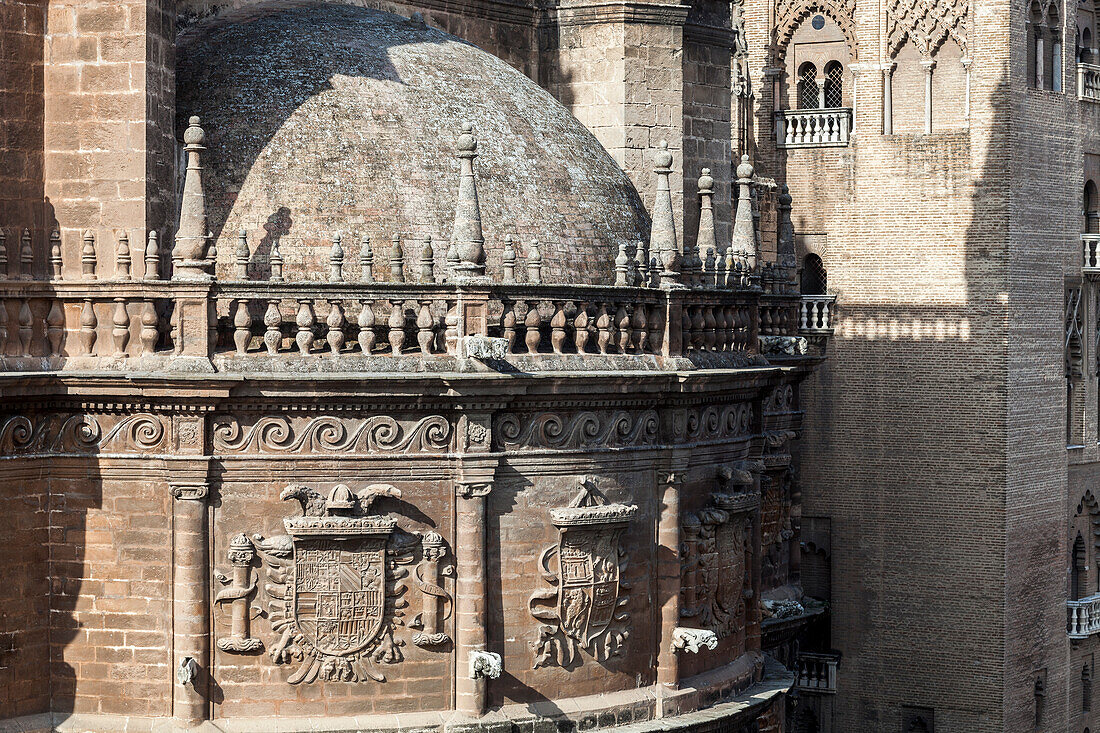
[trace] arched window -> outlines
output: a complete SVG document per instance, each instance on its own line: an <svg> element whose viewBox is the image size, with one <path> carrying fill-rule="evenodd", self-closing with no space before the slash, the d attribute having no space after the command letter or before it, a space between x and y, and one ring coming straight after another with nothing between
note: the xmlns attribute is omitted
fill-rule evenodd
<svg viewBox="0 0 1100 733"><path fill-rule="evenodd" d="M833 109L843 107L843 76L844 70L842 64L837 61L831 61L825 66L824 99L824 104L825 108Z"/></svg>
<svg viewBox="0 0 1100 733"><path fill-rule="evenodd" d="M1034 700L1034 722L1036 726L1040 725L1042 721L1045 701L1045 685L1042 678L1035 678L1033 694Z"/></svg>
<svg viewBox="0 0 1100 733"><path fill-rule="evenodd" d="M1062 46L1061 23L1056 4L1051 3L1046 21L1047 26L1046 31L1049 42L1047 45L1044 77L1046 88L1057 92L1062 91L1062 83L1064 74Z"/></svg>
<svg viewBox="0 0 1100 733"><path fill-rule="evenodd" d="M802 269L800 287L802 295L824 295L827 291L827 272L820 257L815 254L811 253L804 256Z"/></svg>
<svg viewBox="0 0 1100 733"><path fill-rule="evenodd" d="M1070 593L1073 600L1078 600L1088 595L1087 568L1087 555L1085 541L1079 532L1073 544L1071 563L1072 568Z"/></svg>
<svg viewBox="0 0 1100 733"><path fill-rule="evenodd" d="M1037 0L1030 5L1027 29L1028 48L1027 53L1027 73L1028 85L1037 88L1043 88L1044 62L1043 16L1041 6Z"/></svg>
<svg viewBox="0 0 1100 733"><path fill-rule="evenodd" d="M1081 63L1091 63L1092 34L1090 28L1084 27L1079 37L1078 60Z"/></svg>
<svg viewBox="0 0 1100 733"><path fill-rule="evenodd" d="M1083 198L1084 212L1084 229L1085 233L1100 233L1100 200L1098 200L1097 186L1092 180L1088 180L1085 185Z"/></svg>
<svg viewBox="0 0 1100 733"><path fill-rule="evenodd" d="M812 63L808 62L803 64L799 69L797 88L798 104L800 109L818 109L820 105L820 95L817 80L817 67Z"/></svg>

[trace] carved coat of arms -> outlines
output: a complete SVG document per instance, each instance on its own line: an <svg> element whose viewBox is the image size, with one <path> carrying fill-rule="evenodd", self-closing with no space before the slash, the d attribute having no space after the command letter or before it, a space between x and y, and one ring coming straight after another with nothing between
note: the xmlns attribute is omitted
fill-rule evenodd
<svg viewBox="0 0 1100 733"><path fill-rule="evenodd" d="M386 680L376 665L400 662L403 642L393 639L393 626L400 622L405 602L399 599L405 588L399 581L409 573L399 566L411 562L412 544L401 545L395 538L396 519L370 514L372 502L382 496L400 497L400 491L389 485L373 485L356 493L339 484L326 499L308 487L290 486L282 492L282 500L298 499L304 515L283 519L287 534L266 539L258 535L252 539L267 563L269 583L265 586L273 629L281 636L270 652L274 662L298 664L297 669L287 680L293 684L321 679L341 681Z"/></svg>
<svg viewBox="0 0 1100 733"><path fill-rule="evenodd" d="M753 596L751 570L753 517L760 507L760 497L752 488L754 481L750 471L740 468L719 468L719 489L713 493L710 505L696 513L686 515L683 524L681 617L692 619L699 628L712 630L719 639L730 636L745 626L747 615L747 601Z"/></svg>
<svg viewBox="0 0 1100 733"><path fill-rule="evenodd" d="M601 662L617 654L629 634L629 614L621 609L629 601L624 592L630 588L622 579L621 574L625 561L625 552L620 545L620 536L637 510L637 506L605 503L589 481L584 481L580 492L568 507L551 510L551 519L560 532L559 542L545 549L539 561L544 579L556 588L534 593L529 603L532 616L547 623L539 629L534 667L572 665L580 648Z"/></svg>

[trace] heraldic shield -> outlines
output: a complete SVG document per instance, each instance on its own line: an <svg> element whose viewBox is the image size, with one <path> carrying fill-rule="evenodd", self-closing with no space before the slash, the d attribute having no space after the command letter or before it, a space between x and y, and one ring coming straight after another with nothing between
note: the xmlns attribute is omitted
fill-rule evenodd
<svg viewBox="0 0 1100 733"><path fill-rule="evenodd" d="M252 539L268 565L267 591L272 628L282 636L270 653L275 663L299 664L287 681L293 684L323 680L347 681L386 680L375 664L401 661L401 643L393 638L394 617L402 615L393 598L405 589L394 582L408 573L394 571L398 558L389 545L397 523L393 518L365 514L378 496L401 496L396 487L373 485L356 495L343 485L337 486L327 500L307 487L289 486L281 498L300 500L305 515L283 519L288 534L267 539L257 535Z"/></svg>
<svg viewBox="0 0 1100 733"><path fill-rule="evenodd" d="M574 662L580 648L601 662L618 653L629 634L626 624L630 615L621 609L628 601L624 591L630 588L622 581L621 570L625 562L620 537L637 510L637 506L604 503L590 482L585 481L580 493L568 507L551 510L551 517L560 534L558 543L549 547L542 553L540 564L545 580L557 588L535 593L530 600L531 613L535 618L549 623L541 627L537 642L535 668L551 665L568 666ZM556 556L557 571L551 569Z"/></svg>

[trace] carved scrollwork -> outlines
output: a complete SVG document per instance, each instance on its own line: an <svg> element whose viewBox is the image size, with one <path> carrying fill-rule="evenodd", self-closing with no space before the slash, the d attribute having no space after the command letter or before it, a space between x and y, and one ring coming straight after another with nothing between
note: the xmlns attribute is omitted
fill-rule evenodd
<svg viewBox="0 0 1100 733"><path fill-rule="evenodd" d="M631 412L621 411L584 411L563 417L554 413L527 415L509 413L497 417L494 433L499 441L498 449L513 450L524 448L571 449L584 448L591 449L653 445L657 443L659 422L656 411Z"/></svg>
<svg viewBox="0 0 1100 733"><path fill-rule="evenodd" d="M673 415L673 432L677 442L693 442L730 439L751 435L753 431L753 409L750 403L736 403L725 405L713 405L698 409L686 409L678 411Z"/></svg>
<svg viewBox="0 0 1100 733"><path fill-rule="evenodd" d="M405 642L394 637L394 628L403 625L407 571L403 566L412 562L415 541L398 535L395 519L370 513L374 502L381 497L400 497L400 491L390 485L376 484L354 493L346 485L335 486L327 498L306 486L290 485L282 492L281 499L300 501L304 515L284 519L287 535L266 538L254 534L253 543L266 562L268 582L265 586L272 628L280 637L269 653L276 663L298 665L287 681L293 685L323 680L344 681L387 680L376 665L398 663L404 658L401 649Z"/></svg>
<svg viewBox="0 0 1100 733"><path fill-rule="evenodd" d="M889 0L887 7L888 28L887 35L888 50L891 56L897 54L908 39L924 58L931 58L948 38L954 39L965 54L967 50L967 28L969 17L969 0Z"/></svg>
<svg viewBox="0 0 1100 733"><path fill-rule="evenodd" d="M618 540L637 511L637 506L607 503L599 494L590 480L582 481L580 493L567 507L551 510L551 519L559 531L559 542L545 549L540 559L544 580L556 587L532 595L529 602L531 614L544 623L534 644L536 651L535 668L553 665L567 667L575 664L582 649L601 663L618 654L629 635L629 613L622 609L628 602L629 585L621 579L627 555Z"/></svg>
<svg viewBox="0 0 1100 733"><path fill-rule="evenodd" d="M794 399L794 390L792 385L788 384L782 384L773 389L764 400L763 408L764 414L775 414L789 412L793 409Z"/></svg>
<svg viewBox="0 0 1100 733"><path fill-rule="evenodd" d="M8 417L0 426L0 453L11 455L62 453L82 454L104 452L150 451L164 447L166 432L166 417L151 413L139 413L128 415L107 414L98 416L83 413L73 414L46 414L26 416L20 415Z"/></svg>
<svg viewBox="0 0 1100 733"><path fill-rule="evenodd" d="M244 425L236 416L222 415L215 418L212 432L214 452L229 453L412 453L445 452L451 447L452 425L446 417L437 415L424 417L410 424L404 424L391 416L373 416L359 419L324 416L298 419L279 415L263 416L250 425Z"/></svg>

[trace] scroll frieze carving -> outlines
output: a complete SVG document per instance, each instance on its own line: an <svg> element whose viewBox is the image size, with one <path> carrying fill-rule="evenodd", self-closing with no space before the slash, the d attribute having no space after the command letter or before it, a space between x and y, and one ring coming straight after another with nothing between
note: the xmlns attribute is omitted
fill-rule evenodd
<svg viewBox="0 0 1100 733"><path fill-rule="evenodd" d="M0 453L7 455L19 455L61 453L74 453L78 454L111 452L150 451L162 448L167 434L167 418L153 413L140 413L128 415L105 414L96 416L81 413L73 414L18 415L9 417L0 424Z"/></svg>
<svg viewBox="0 0 1100 733"><path fill-rule="evenodd" d="M673 417L674 423L674 433L678 441L687 442L736 438L751 435L753 431L753 409L751 404L745 403L710 406L700 409L687 409L676 412Z"/></svg>
<svg viewBox="0 0 1100 733"><path fill-rule="evenodd" d="M220 574L215 574L216 579L226 587L218 592L214 600L215 606L224 605L229 607L231 627L230 635L219 639L217 645L222 651L236 653L247 653L259 650L263 645L262 640L250 636L250 622L259 611L251 605L251 600L256 590L256 584L252 577L252 562L256 555L255 549L250 539L242 532L231 539L227 555L228 559L233 567L232 578Z"/></svg>
<svg viewBox="0 0 1100 733"><path fill-rule="evenodd" d="M720 639L738 633L747 623L747 601L752 598L752 521L760 506L760 495L755 491L753 472L764 468L757 462L718 469L718 487L712 495L710 504L699 512L684 515L682 530L681 564L682 580L681 617L693 620L699 628L712 631Z"/></svg>
<svg viewBox="0 0 1100 733"><path fill-rule="evenodd" d="M269 653L276 663L297 665L287 681L292 684L311 683L320 680L344 681L387 680L377 665L400 663L404 641L394 638L394 630L403 624L406 565L412 562L415 541L400 538L396 519L372 513L372 503L383 496L400 497L399 489L379 483L354 493L345 485L335 486L327 498L305 486L289 485L281 494L282 500L299 500L304 514L283 519L288 534L267 538L255 534L252 541L266 563L268 582L265 586L272 628L280 637Z"/></svg>
<svg viewBox="0 0 1100 733"><path fill-rule="evenodd" d="M556 666L569 667L577 662L581 649L601 663L618 654L630 633L629 613L623 610L629 599L626 593L630 586L621 580L626 561L625 551L620 544L620 537L637 511L637 506L606 502L590 480L584 480L574 500L567 507L550 510L551 520L559 531L559 542L545 549L539 561L545 581L556 587L532 594L529 604L532 615L544 623L534 644L536 651L535 667Z"/></svg>
<svg viewBox="0 0 1100 733"><path fill-rule="evenodd" d="M521 414L508 413L498 417L493 432L497 450L514 450L522 448L538 448L561 449L626 447L655 445L658 440L658 416L655 410L632 412L620 411L583 411L564 416L553 413Z"/></svg>
<svg viewBox="0 0 1100 733"><path fill-rule="evenodd" d="M906 40L910 40L923 58L931 58L943 43L952 37L966 55L967 48L967 28L969 12L969 0L889 0L887 7L888 30L887 40L889 52L892 56L900 51Z"/></svg>
<svg viewBox="0 0 1100 733"><path fill-rule="evenodd" d="M355 419L329 416L293 418L280 415L262 416L250 425L233 415L218 415L214 420L212 433L214 452L220 453L266 454L357 453L419 453L446 452L450 448L453 429L450 421L444 416L434 415L407 422L381 415Z"/></svg>
<svg viewBox="0 0 1100 733"><path fill-rule="evenodd" d="M794 393L793 386L789 384L783 384L772 390L764 400L763 409L764 414L775 414L789 412L793 410L794 398Z"/></svg>

